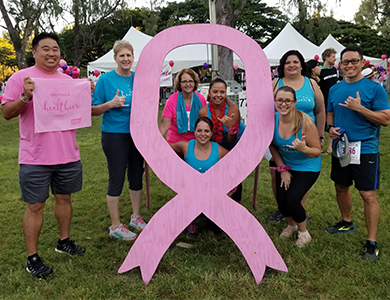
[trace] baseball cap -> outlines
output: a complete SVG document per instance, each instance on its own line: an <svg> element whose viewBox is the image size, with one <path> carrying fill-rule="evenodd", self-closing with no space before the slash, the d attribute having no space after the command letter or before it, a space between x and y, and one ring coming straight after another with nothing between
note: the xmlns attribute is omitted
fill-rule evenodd
<svg viewBox="0 0 390 300"><path fill-rule="evenodd" d="M344 129L340 128L338 132L340 133L340 136L338 136L334 143L332 148L332 152L333 156L334 156L339 159L339 160L341 167L345 167L349 165L351 158L350 159L349 145L349 141Z"/></svg>

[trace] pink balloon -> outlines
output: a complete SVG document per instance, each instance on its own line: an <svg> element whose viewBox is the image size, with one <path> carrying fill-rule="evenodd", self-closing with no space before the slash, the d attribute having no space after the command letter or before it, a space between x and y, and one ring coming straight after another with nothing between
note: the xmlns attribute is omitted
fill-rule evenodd
<svg viewBox="0 0 390 300"><path fill-rule="evenodd" d="M67 62L63 59L61 59L59 63L59 64L62 68L66 63Z"/></svg>
<svg viewBox="0 0 390 300"><path fill-rule="evenodd" d="M210 73L212 70L212 68L207 69L209 70Z"/></svg>
<svg viewBox="0 0 390 300"><path fill-rule="evenodd" d="M170 62L169 60L169 64L172 68L174 64L174 62L172 60Z"/></svg>
<svg viewBox="0 0 390 300"><path fill-rule="evenodd" d="M98 77L100 74L101 73L97 70L96 69L93 73L95 77Z"/></svg>
<svg viewBox="0 0 390 300"><path fill-rule="evenodd" d="M76 72L80 71L79 70L78 67L74 66L76 67L73 67L73 71Z"/></svg>
<svg viewBox="0 0 390 300"><path fill-rule="evenodd" d="M388 62L390 65L390 58L388 58Z"/></svg>
<svg viewBox="0 0 390 300"><path fill-rule="evenodd" d="M63 73L64 71L60 66L57 70L58 72Z"/></svg>
<svg viewBox="0 0 390 300"><path fill-rule="evenodd" d="M233 66L233 67L236 71L238 68L238 64L236 62Z"/></svg>
<svg viewBox="0 0 390 300"><path fill-rule="evenodd" d="M63 72L68 75L69 74L71 70L70 71L69 67Z"/></svg>
<svg viewBox="0 0 390 300"><path fill-rule="evenodd" d="M314 59L318 61L319 59L319 57L320 56L316 55L315 54Z"/></svg>
<svg viewBox="0 0 390 300"><path fill-rule="evenodd" d="M370 65L370 60L366 60L365 64L368 66Z"/></svg>
<svg viewBox="0 0 390 300"><path fill-rule="evenodd" d="M337 69L338 69L339 65L338 64L334 64L334 68Z"/></svg>
<svg viewBox="0 0 390 300"><path fill-rule="evenodd" d="M374 64L375 69L377 69L379 66L379 64L377 63Z"/></svg>
<svg viewBox="0 0 390 300"><path fill-rule="evenodd" d="M373 70L375 70L375 67L373 66L370 68Z"/></svg>
<svg viewBox="0 0 390 300"><path fill-rule="evenodd" d="M71 66L69 66L69 70L72 70L74 68Z"/></svg>
<svg viewBox="0 0 390 300"><path fill-rule="evenodd" d="M389 68L388 66L387 71L390 71L390 67Z"/></svg>
<svg viewBox="0 0 390 300"><path fill-rule="evenodd" d="M384 54L382 54L381 58L383 59L381 60L386 60L387 56Z"/></svg>

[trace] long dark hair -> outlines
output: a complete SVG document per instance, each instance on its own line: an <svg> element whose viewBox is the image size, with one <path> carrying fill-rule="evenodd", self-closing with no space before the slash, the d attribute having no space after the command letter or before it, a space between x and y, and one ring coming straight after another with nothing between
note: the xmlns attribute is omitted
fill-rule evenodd
<svg viewBox="0 0 390 300"><path fill-rule="evenodd" d="M306 62L307 71L306 76L310 78L314 78L315 77L313 73L313 69L318 66L319 66L319 62L316 60L312 59Z"/></svg>
<svg viewBox="0 0 390 300"><path fill-rule="evenodd" d="M289 50L284 54L280 60L279 65L277 69L279 76L279 78L281 78L285 77L284 71L284 67L289 56L293 55L297 56L300 62L302 68L301 73L301 75L305 76L307 71L306 70L306 65L304 59L304 58L301 53L297 50Z"/></svg>

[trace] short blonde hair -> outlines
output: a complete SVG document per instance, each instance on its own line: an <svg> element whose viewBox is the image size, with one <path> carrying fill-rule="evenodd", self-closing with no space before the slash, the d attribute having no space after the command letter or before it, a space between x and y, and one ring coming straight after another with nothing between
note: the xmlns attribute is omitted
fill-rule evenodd
<svg viewBox="0 0 390 300"><path fill-rule="evenodd" d="M132 53L134 56L134 49L130 42L129 42L125 40L116 40L113 47L114 56L116 56L121 49L124 48L129 49Z"/></svg>
<svg viewBox="0 0 390 300"><path fill-rule="evenodd" d="M191 69L182 69L177 75L174 82L175 89L180 92L182 91L180 82L183 75L186 74L190 75L192 79L193 79L195 83L193 91L196 91L198 87L200 81L198 76L196 72Z"/></svg>

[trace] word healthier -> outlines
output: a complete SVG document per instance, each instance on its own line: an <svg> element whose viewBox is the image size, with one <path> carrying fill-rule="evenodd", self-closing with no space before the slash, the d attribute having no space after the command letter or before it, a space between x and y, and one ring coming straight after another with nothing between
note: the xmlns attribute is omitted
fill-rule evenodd
<svg viewBox="0 0 390 300"><path fill-rule="evenodd" d="M63 97L70 97L70 94L66 93L57 93L55 94L51 93L50 96L54 98L57 97L61 97L56 100L52 101L53 100L45 100L44 103L42 110L43 111L52 112L50 111L59 112L64 112L73 110L77 110L81 107L76 103L72 104L71 105L67 99L63 99Z"/></svg>

